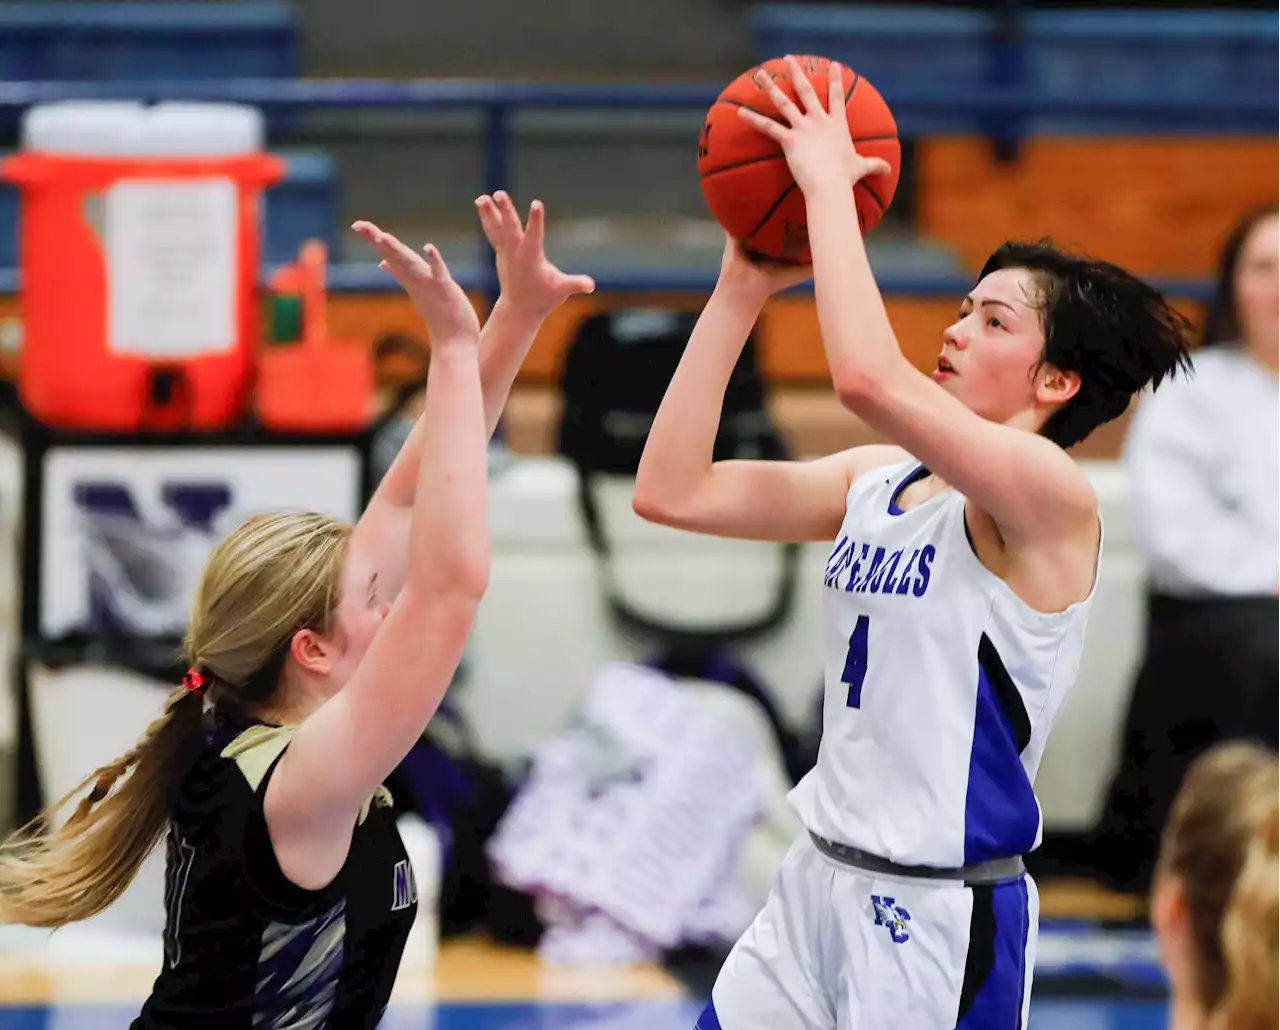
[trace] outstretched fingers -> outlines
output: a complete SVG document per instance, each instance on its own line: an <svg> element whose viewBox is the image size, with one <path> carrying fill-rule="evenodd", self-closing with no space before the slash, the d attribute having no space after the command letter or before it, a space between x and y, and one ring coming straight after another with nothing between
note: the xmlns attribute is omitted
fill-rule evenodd
<svg viewBox="0 0 1280 1030"><path fill-rule="evenodd" d="M524 231L518 214L508 194L504 191L498 191L491 195L482 195L475 202L487 240L497 250L518 246L523 239Z"/></svg>
<svg viewBox="0 0 1280 1030"><path fill-rule="evenodd" d="M887 160L880 158L865 158L867 169L867 175L890 175L892 172L892 166Z"/></svg>
<svg viewBox="0 0 1280 1030"><path fill-rule="evenodd" d="M829 113L842 110L845 106L843 67L838 62L830 61L828 68L828 100L827 109Z"/></svg>
<svg viewBox="0 0 1280 1030"><path fill-rule="evenodd" d="M451 276L447 266L437 248L432 244L428 243L422 248L425 262L433 277L446 281L451 280Z"/></svg>
<svg viewBox="0 0 1280 1030"><path fill-rule="evenodd" d="M531 203L527 224L525 230L525 236L538 253L542 252L545 240L545 208L541 201L536 199Z"/></svg>
<svg viewBox="0 0 1280 1030"><path fill-rule="evenodd" d="M776 109L785 121L787 125L794 126L803 119L803 113L778 85L767 75L762 71L757 71L754 77L757 84L768 94Z"/></svg>
<svg viewBox="0 0 1280 1030"><path fill-rule="evenodd" d="M824 110L823 105L814 88L811 80L795 56L789 54L786 59L799 103L800 110L806 113L811 113Z"/></svg>
<svg viewBox="0 0 1280 1030"><path fill-rule="evenodd" d="M789 130L788 126L782 124L747 107L738 107L739 117L746 121L759 131L773 139L781 144L786 140Z"/></svg>
<svg viewBox="0 0 1280 1030"><path fill-rule="evenodd" d="M382 230L372 222L358 221L352 225L353 230L372 246L381 259L381 266L394 270L398 269L406 272L422 264L421 260L414 251L393 235Z"/></svg>

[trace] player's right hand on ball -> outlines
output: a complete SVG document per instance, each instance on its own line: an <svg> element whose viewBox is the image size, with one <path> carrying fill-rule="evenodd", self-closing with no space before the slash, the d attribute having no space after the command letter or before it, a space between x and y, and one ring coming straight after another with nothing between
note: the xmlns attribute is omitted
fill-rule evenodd
<svg viewBox="0 0 1280 1030"><path fill-rule="evenodd" d="M474 345L478 340L480 328L476 312L465 292L452 278L445 262L435 247L428 243L419 255L393 235L366 221L356 221L352 229L372 246L381 258L380 267L389 271L405 290L416 312L426 325L432 347L455 344Z"/></svg>
<svg viewBox="0 0 1280 1030"><path fill-rule="evenodd" d="M590 276L566 274L547 259L545 252L545 210L540 200L532 201L527 225L523 225L510 196L502 190L492 195L483 195L475 201L485 235L495 252L502 301L518 311L541 320L574 294L594 292L595 285Z"/></svg>
<svg viewBox="0 0 1280 1030"><path fill-rule="evenodd" d="M832 184L843 188L871 175L889 175L893 168L882 158L865 156L858 153L852 141L846 114L842 72L838 63L832 62L829 67L828 99L824 104L796 56L786 57L797 99L794 103L764 72L756 72L756 82L771 98L781 120L764 115L750 107L739 107L738 115L778 143L785 155L794 179L808 198L817 190Z"/></svg>
<svg viewBox="0 0 1280 1030"><path fill-rule="evenodd" d="M741 242L726 234L726 243L723 255L720 276L721 282L750 291L763 297L777 293L806 281L813 276L812 266L769 261L765 259L755 259L748 255Z"/></svg>

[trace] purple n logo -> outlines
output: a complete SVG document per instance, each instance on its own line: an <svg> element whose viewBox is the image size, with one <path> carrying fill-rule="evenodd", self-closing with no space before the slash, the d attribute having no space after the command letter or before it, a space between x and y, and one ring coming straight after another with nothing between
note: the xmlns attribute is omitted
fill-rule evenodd
<svg viewBox="0 0 1280 1030"><path fill-rule="evenodd" d="M193 547L206 551L216 516L233 503L229 485L218 482L168 482L161 489L160 498L169 517L160 521L146 518L129 483L89 479L73 485L72 496L86 534L89 609L87 631L116 635L145 635L180 632L186 620Z"/></svg>

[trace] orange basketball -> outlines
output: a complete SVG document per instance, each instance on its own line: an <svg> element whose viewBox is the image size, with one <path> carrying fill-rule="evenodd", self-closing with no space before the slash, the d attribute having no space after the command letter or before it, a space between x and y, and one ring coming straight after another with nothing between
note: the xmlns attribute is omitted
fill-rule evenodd
<svg viewBox="0 0 1280 1030"><path fill-rule="evenodd" d="M767 92L751 78L758 69L753 67L729 84L709 110L700 138L698 165L703 193L715 219L753 255L782 261L808 263L810 255L804 195L793 179L779 144L742 119L737 109L745 106L769 117L780 117ZM896 123L888 106L872 84L847 67L842 67L846 118L858 153L887 160L892 172L868 177L855 184L853 190L860 226L865 234L875 227L892 201L898 184L901 154ZM806 55L798 59L823 103L827 102L829 59ZM778 57L759 66L794 102L797 98L787 61Z"/></svg>

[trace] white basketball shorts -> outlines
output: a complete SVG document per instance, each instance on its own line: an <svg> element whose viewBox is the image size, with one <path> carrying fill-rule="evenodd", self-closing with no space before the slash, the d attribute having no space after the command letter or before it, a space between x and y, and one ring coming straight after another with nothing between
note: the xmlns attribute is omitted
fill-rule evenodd
<svg viewBox="0 0 1280 1030"><path fill-rule="evenodd" d="M1038 894L1033 880L1026 875L992 885L880 875L842 864L818 851L806 835L790 849L762 911L732 950L720 972L710 1002L697 1022L697 1030L1026 1030L1038 921Z"/></svg>

